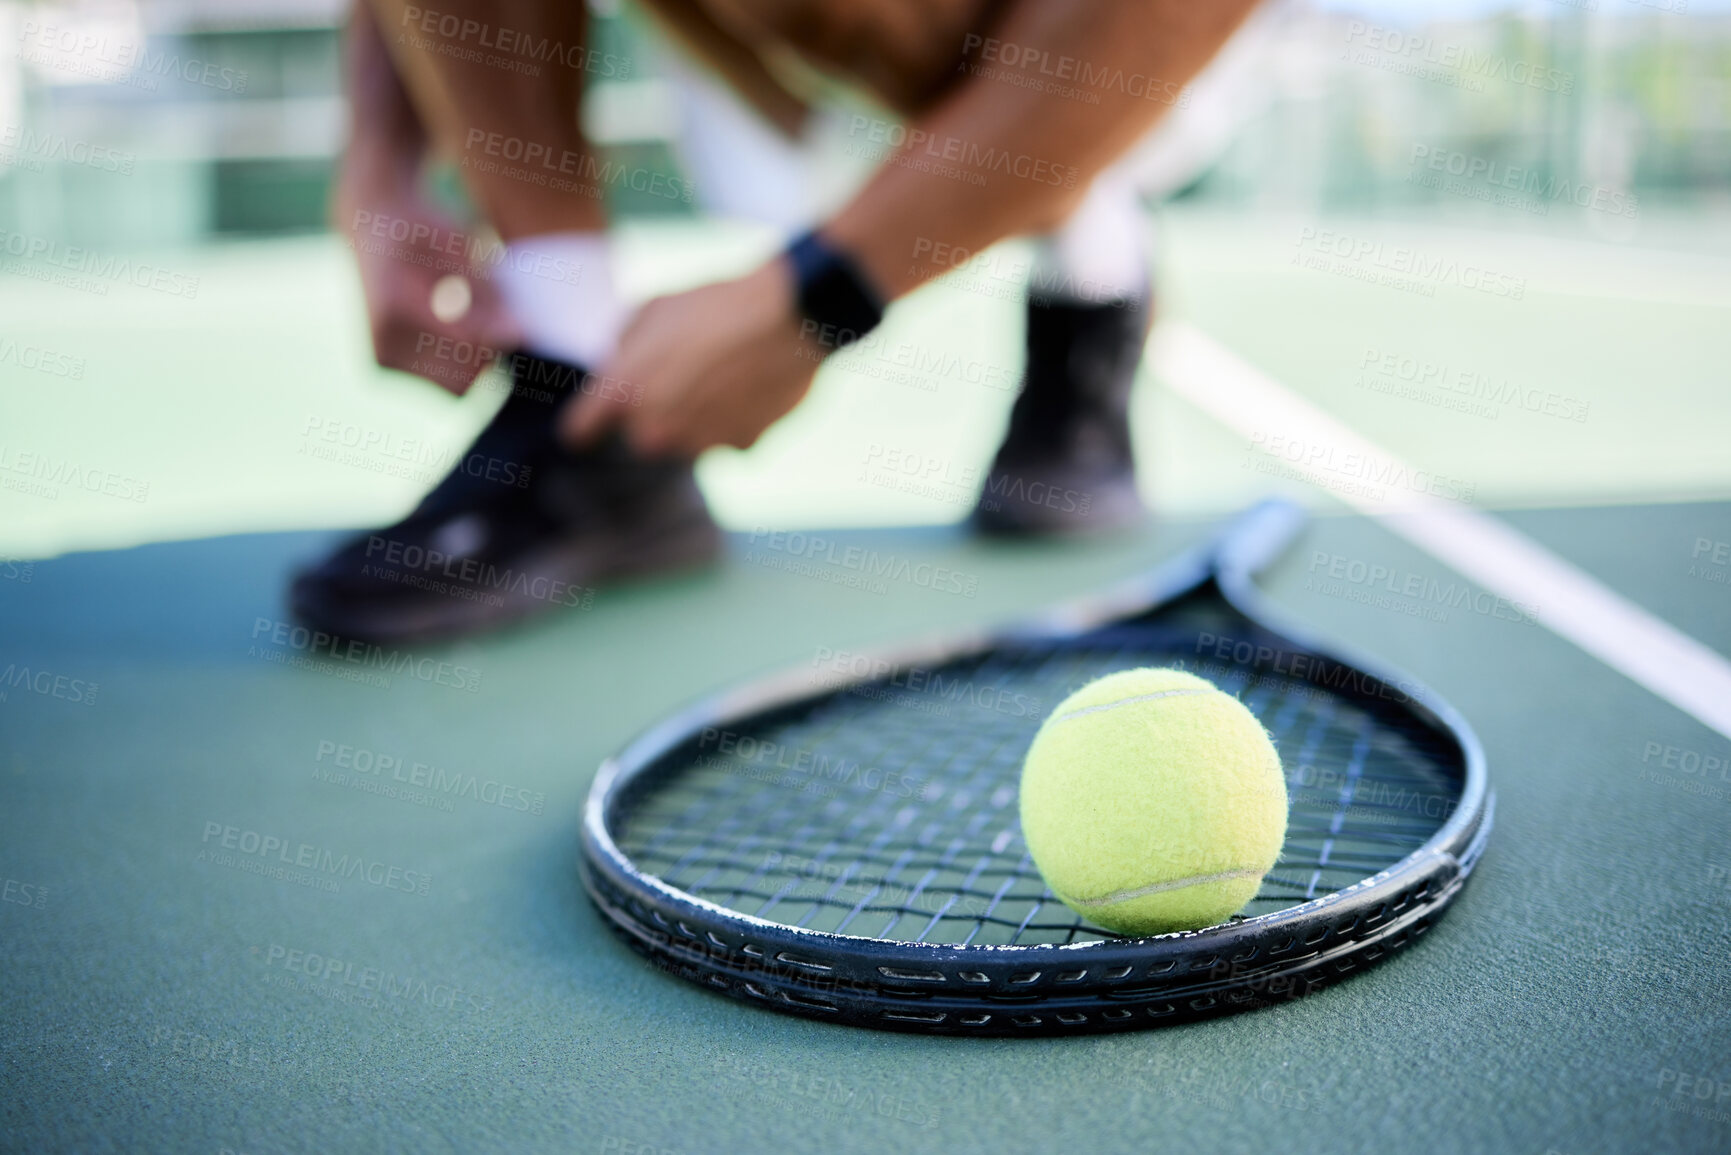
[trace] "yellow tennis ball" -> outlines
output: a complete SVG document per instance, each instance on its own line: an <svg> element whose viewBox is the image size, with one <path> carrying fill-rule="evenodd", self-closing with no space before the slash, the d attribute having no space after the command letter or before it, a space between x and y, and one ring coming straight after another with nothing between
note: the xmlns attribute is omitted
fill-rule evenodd
<svg viewBox="0 0 1731 1155"><path fill-rule="evenodd" d="M1029 851L1053 893L1089 921L1119 933L1145 935L1215 925L1244 907L1280 854L1285 834L1288 798L1276 748L1258 721L1242 704L1201 677L1171 669L1136 669L1099 678L1062 701L1042 725L1024 762L1020 793L1021 824Z"/></svg>

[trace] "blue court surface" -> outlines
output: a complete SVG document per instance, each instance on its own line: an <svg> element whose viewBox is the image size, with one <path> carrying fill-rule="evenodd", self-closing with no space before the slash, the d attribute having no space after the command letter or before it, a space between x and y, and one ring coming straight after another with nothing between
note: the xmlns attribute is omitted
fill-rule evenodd
<svg viewBox="0 0 1731 1155"><path fill-rule="evenodd" d="M106 297L12 278L0 287L0 315L88 361L77 380L7 366L0 406L0 768L0 1147L10 1150L673 1152L1155 1150L1531 1152L1731 1151L1731 738L1545 624L1490 612L1505 574L1462 574L1327 476L1285 467L1271 444L1306 431L1233 427L1154 339L1134 414L1154 521L1145 532L1082 544L992 545L958 530L1011 399L990 369L1017 366L1017 307L975 276L931 286L896 308L885 350L837 359L804 408L750 452L713 454L700 476L731 536L718 568L604 589L589 603L496 636L412 652L385 674L308 652L285 619L284 579L344 527L395 518L498 403L485 388L459 401L371 368L341 243L318 237L169 252L157 258L202 280L193 301L117 285ZM1205 539L1229 514L1271 491L1298 498L1317 516L1261 585L1295 622L1414 674L1459 708L1483 740L1498 801L1494 837L1466 892L1423 943L1356 979L1290 1005L1174 1028L1054 1040L928 1038L857 1030L765 1012L656 971L610 932L577 881L579 810L599 761L677 706L753 675L875 645L1017 618L1139 573ZM1252 220L1173 210L1165 221L1163 311L1354 435L1467 491L1482 515L1725 662L1731 654L1730 276L1723 239L1639 247L1383 221ZM1307 255L1318 226L1467 257L1492 249L1525 289L1512 301L1439 280L1422 292ZM629 240L634 291L644 294L740 266L765 238L686 225L638 225ZM780 568L767 534L791 528L966 574L966 594L896 578L857 589L824 567ZM350 855L367 867L339 880L265 865L266 840ZM110 489L16 467L25 453L118 479ZM351 453L320 452L324 429L357 431ZM892 350L898 342L927 351L915 373ZM1521 597L1561 616L1543 585ZM416 442L386 452L367 430Z"/></svg>

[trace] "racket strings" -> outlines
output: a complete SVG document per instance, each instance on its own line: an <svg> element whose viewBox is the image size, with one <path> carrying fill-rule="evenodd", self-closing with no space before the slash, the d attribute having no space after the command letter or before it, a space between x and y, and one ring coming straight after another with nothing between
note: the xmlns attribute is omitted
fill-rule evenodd
<svg viewBox="0 0 1731 1155"><path fill-rule="evenodd" d="M833 692L790 714L741 727L731 742L689 745L668 755L655 782L615 819L615 837L638 868L696 896L755 917L809 929L905 941L990 945L1078 942L1110 936L1082 920L1052 895L1025 850L1015 806L1022 757L1044 717L1067 693L1108 672L1148 665L1183 665L1188 652L1151 630L1116 629L1107 637L1004 649L920 673ZM1288 778L1289 826L1283 854L1243 914L1262 914L1332 892L1386 868L1417 848L1444 822L1460 792L1460 772L1446 741L1392 712L1379 714L1308 684L1268 673L1211 668L1200 671L1245 703L1275 737Z"/></svg>

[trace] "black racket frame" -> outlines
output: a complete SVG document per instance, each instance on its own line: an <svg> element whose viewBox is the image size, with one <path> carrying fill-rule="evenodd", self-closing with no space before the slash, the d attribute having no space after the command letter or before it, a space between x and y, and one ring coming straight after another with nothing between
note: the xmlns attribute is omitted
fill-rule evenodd
<svg viewBox="0 0 1731 1155"><path fill-rule="evenodd" d="M1309 671L1349 670L1330 690L1379 709L1402 709L1457 745L1463 766L1462 792L1451 815L1426 843L1393 866L1334 893L1271 913L1190 932L1062 945L954 946L831 934L758 919L693 896L634 866L613 839L612 822L635 790L645 788L659 759L708 727L725 727L874 679L839 679L815 691L806 670L792 671L698 703L645 732L601 766L588 797L581 827L581 876L585 889L613 928L660 967L711 989L768 1008L856 1026L929 1033L993 1036L1039 1036L1144 1028L1267 1006L1314 993L1396 954L1426 933L1460 892L1485 847L1495 813L1482 748L1466 720L1431 691L1378 662L1308 639L1262 596L1251 579L1301 532L1306 514L1286 501L1270 500L1241 515L1221 536L1111 593L1079 602L1020 628L880 651L876 656L896 667L931 666L1008 642L1074 637L1099 627L1156 612L1186 599L1221 599L1252 625L1253 663L1290 668L1298 655Z"/></svg>

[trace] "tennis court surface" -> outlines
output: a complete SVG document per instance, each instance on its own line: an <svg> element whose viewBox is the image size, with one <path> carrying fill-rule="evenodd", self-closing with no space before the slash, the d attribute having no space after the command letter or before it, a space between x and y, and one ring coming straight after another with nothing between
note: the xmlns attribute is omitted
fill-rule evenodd
<svg viewBox="0 0 1731 1155"><path fill-rule="evenodd" d="M205 282L200 301L105 300L8 284L0 294L54 344L90 350L89 383L24 382L7 394L7 435L68 438L31 445L152 483L139 517L113 517L113 495L8 493L0 593L0 977L1 1147L20 1150L1025 1151L1077 1144L1105 1150L1731 1151L1731 739L1521 613L1497 613L1493 591L1346 504L1343 478L1288 469L1268 444L1199 407L1156 349L1137 405L1157 521L1147 533L1074 546L993 546L946 527L966 506L955 472L988 454L1008 398L964 379L895 384L865 362L828 370L810 406L751 453L706 462L704 482L733 531L722 567L599 592L589 604L501 636L392 655L387 670L314 652L284 618L283 580L331 539L309 526L394 516L418 483L301 452L310 420L415 430L433 446L462 444L491 401L450 403L369 371L340 246L321 239L186 254ZM1319 515L1261 585L1297 623L1416 675L1465 714L1485 746L1498 807L1491 844L1465 893L1421 944L1367 973L1298 1003L1170 1029L1052 1040L926 1038L857 1030L766 1012L655 971L610 932L577 881L579 809L600 759L681 704L777 667L811 667L879 644L1021 617L1136 574L1207 538L1231 511L1272 490L1300 497ZM1727 279L1712 244L1671 254L1438 232L1413 240L1388 223L1342 227L1454 251L1499 244L1527 287L1518 302L1439 283L1430 295L1302 261L1304 222L1245 229L1199 216L1173 223L1169 313L1377 446L1463 487L1498 521L1722 657L1731 651L1731 474L1724 462ZM1014 358L1013 305L962 283L901 306L897 334L975 358ZM1480 395L1466 411L1400 367L1446 351L1449 366L1583 401L1538 413ZM964 594L910 577L860 585L773 527L955 571ZM350 873L278 868L283 847L305 847L365 865ZM684 240L640 240L643 283L663 281ZM925 487L904 484L887 459L944 453ZM79 440L79 407L108 414Z"/></svg>

